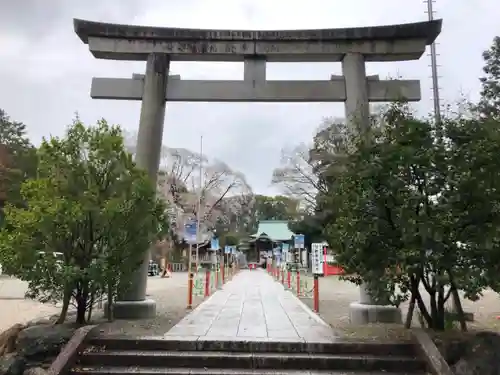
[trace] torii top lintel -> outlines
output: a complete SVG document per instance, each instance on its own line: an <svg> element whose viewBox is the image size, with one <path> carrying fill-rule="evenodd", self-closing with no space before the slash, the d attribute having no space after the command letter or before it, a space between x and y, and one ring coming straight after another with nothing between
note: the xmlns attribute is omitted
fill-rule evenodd
<svg viewBox="0 0 500 375"><path fill-rule="evenodd" d="M154 27L105 23L74 19L74 28L76 33L96 57L101 58L121 60L144 60L148 54L153 52L168 53L175 60L207 60L240 61L249 56L261 56L270 61L337 61L339 57L349 51L362 53L368 56L367 60L377 61L417 59L423 53L422 48L434 42L441 31L442 20L381 26L329 29L303 30L222 30Z"/></svg>

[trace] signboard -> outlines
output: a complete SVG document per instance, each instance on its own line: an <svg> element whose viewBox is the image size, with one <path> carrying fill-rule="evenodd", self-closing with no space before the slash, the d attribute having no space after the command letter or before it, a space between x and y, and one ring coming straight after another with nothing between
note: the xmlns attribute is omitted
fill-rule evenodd
<svg viewBox="0 0 500 375"><path fill-rule="evenodd" d="M300 234L298 234L294 236L294 247L297 249L304 249L304 245L305 241L304 235Z"/></svg>
<svg viewBox="0 0 500 375"><path fill-rule="evenodd" d="M219 243L219 239L217 238L212 238L211 241L211 250L219 250L220 248Z"/></svg>
<svg viewBox="0 0 500 375"><path fill-rule="evenodd" d="M314 274L322 275L324 273L323 269L324 259L323 249L324 247L324 243L312 243L311 246L311 263L313 275Z"/></svg>
<svg viewBox="0 0 500 375"><path fill-rule="evenodd" d="M192 221L188 221L185 225L184 232L184 239L190 244L196 244L197 240L197 222L194 220L190 220Z"/></svg>

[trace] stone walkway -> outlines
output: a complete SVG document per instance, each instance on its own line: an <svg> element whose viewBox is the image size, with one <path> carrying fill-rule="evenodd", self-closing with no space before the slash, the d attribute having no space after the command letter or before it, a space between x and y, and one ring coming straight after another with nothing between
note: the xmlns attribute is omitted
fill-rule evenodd
<svg viewBox="0 0 500 375"><path fill-rule="evenodd" d="M239 273L220 290L213 295L166 333L166 337L172 338L217 340L254 341L318 342L330 342L335 340L336 336L331 328L290 292L286 291L281 284L277 282L262 269L256 270L244 270Z"/></svg>

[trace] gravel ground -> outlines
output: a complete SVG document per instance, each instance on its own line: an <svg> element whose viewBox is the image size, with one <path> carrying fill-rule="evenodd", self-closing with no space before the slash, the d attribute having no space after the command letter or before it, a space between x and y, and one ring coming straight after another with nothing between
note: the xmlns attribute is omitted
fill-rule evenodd
<svg viewBox="0 0 500 375"><path fill-rule="evenodd" d="M24 294L27 288L27 283L22 281L1 275L0 278L0 333L17 323L26 323L31 320L38 319L53 315L59 312L59 308L51 304L42 304L32 300L24 299Z"/></svg>
<svg viewBox="0 0 500 375"><path fill-rule="evenodd" d="M349 325L349 303L358 301L359 295L359 291L357 286L349 282L340 280L340 278L335 276L319 278L320 316L331 326L349 336L378 336L383 333L384 335L393 336L393 335L406 337L407 333L402 333L401 326L397 325L393 326L389 325L375 325L359 327ZM500 296L491 290L486 290L481 299L475 302L467 300L463 300L463 306L465 311L474 313L475 322L469 323L469 327L473 329L487 329L500 330L500 320L496 318L500 315ZM408 307L408 301L401 305L403 320L406 315ZM312 309L312 298L300 298ZM414 328L420 325L415 315L413 321ZM422 289L422 294L425 298L426 293Z"/></svg>
<svg viewBox="0 0 500 375"><path fill-rule="evenodd" d="M101 324L100 330L101 334L125 334L134 336L153 335L163 335L189 312L186 308L187 302L187 273L174 273L171 278L150 277L148 281L148 287L147 292L148 296L157 302L157 317L152 319L133 321L118 321ZM0 275L0 332L17 323L25 323L31 320L50 316L60 312L60 308L51 304L43 304L23 298L28 285L22 281ZM93 320L103 322L102 312L96 311ZM202 297L194 297L192 306L195 307L202 301Z"/></svg>
<svg viewBox="0 0 500 375"><path fill-rule="evenodd" d="M186 309L187 303L187 273L173 273L171 278L150 277L148 281L148 286L147 291L148 297L154 299L157 304L157 317L149 319L131 321L117 320L113 322L102 323L99 328L99 335L116 335L139 336L162 336L186 315L191 311ZM194 296L193 301L193 309L202 302L203 298ZM102 317L96 316L96 320L101 321Z"/></svg>

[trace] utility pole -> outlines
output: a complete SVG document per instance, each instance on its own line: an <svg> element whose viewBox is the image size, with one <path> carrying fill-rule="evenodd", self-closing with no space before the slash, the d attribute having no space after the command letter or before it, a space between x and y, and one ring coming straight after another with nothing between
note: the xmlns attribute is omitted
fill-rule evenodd
<svg viewBox="0 0 500 375"><path fill-rule="evenodd" d="M436 43L434 41L430 47L431 68L432 76L433 103L434 109L434 115L436 123L441 123L441 108L440 103L439 82L436 47ZM426 13L428 14L428 20L430 21L434 20L435 13L433 9L433 3L437 0L423 0L427 5Z"/></svg>

